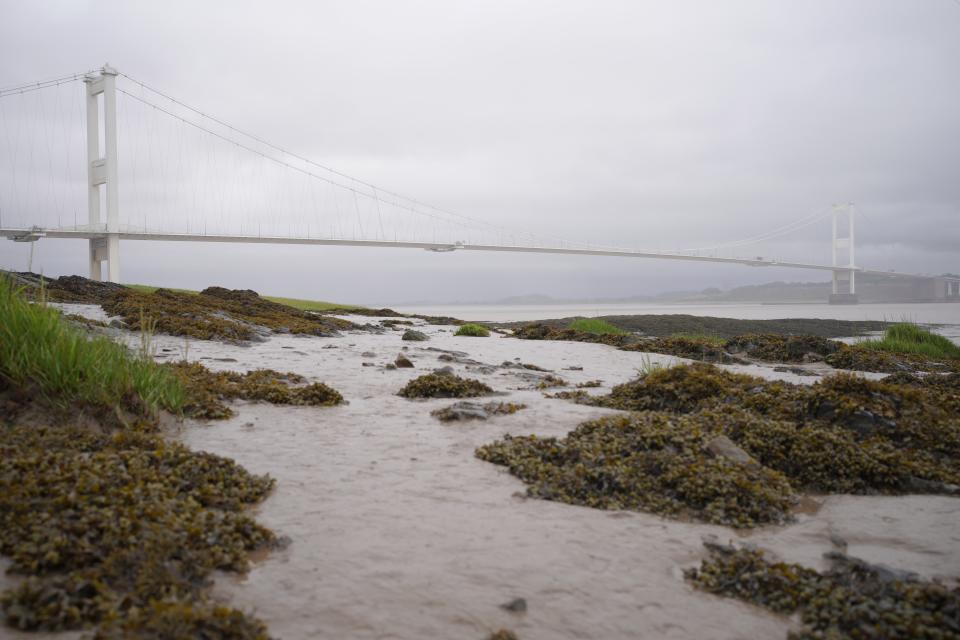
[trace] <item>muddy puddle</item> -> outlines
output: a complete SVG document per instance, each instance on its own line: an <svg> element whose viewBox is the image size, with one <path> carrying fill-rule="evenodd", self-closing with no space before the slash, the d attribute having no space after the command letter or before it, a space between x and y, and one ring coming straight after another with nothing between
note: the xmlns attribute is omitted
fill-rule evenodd
<svg viewBox="0 0 960 640"><path fill-rule="evenodd" d="M350 403L329 409L236 403L237 416L225 422L184 424L177 436L191 447L231 457L254 473L268 473L277 479L277 489L256 511L257 520L293 541L288 548L266 555L245 577L218 576L214 593L236 606L255 612L278 638L484 638L493 630L509 627L522 639L627 638L785 638L791 621L748 605L696 591L683 581L682 570L703 558L702 536L752 542L786 560L824 569L822 554L845 542L849 554L932 577L960 576L960 499L936 496L880 497L834 496L806 500L793 525L740 532L724 527L680 522L642 513L604 511L524 498L525 485L502 468L474 458L474 449L507 433L563 436L581 422L612 411L546 398L532 387L528 369L495 366L507 361L535 364L574 384L599 379L604 384L590 393L605 393L649 363L678 361L669 356L621 351L597 344L454 337L452 327L420 325L429 342L402 342L400 332L346 334L337 338L281 336L245 347L156 336L159 359L197 359L212 369L247 370L262 367L294 372L334 386ZM452 400L411 401L394 395L408 380L445 364L508 395L495 399L527 404L526 410L481 421L441 423L429 413ZM817 379L755 366L733 368L766 377L808 383ZM413 369L385 370L404 346ZM527 612L515 614L499 606L517 597L526 599ZM363 324L377 319L348 318Z"/></svg>

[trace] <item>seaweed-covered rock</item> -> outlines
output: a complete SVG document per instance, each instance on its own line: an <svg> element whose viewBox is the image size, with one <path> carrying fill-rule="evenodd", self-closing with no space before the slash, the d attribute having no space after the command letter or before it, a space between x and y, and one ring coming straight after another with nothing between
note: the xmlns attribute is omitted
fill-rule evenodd
<svg viewBox="0 0 960 640"><path fill-rule="evenodd" d="M508 467L512 473L529 483L528 494L534 497L599 508L644 510L667 515L689 514L709 522L744 527L765 523L784 522L795 499L792 487L782 473L754 464L745 464L707 452L707 444L719 435L712 417L676 417L661 413L647 412L601 418L585 423L561 439L532 436L509 437L477 449L479 459Z"/></svg>
<svg viewBox="0 0 960 640"><path fill-rule="evenodd" d="M720 595L737 598L785 614L799 613L804 629L789 634L791 640L883 638L893 640L921 638L960 639L960 590L895 572L837 553L831 553L832 567L823 574L800 565L766 560L762 551L707 544L710 554L700 567L688 570L685 576L698 588Z"/></svg>
<svg viewBox="0 0 960 640"><path fill-rule="evenodd" d="M520 410L526 408L527 405L507 402L490 402L483 404L466 401L461 401L449 406L432 411L431 415L444 422L475 419L486 420L492 415L507 415L515 413Z"/></svg>
<svg viewBox="0 0 960 640"><path fill-rule="evenodd" d="M239 342L253 340L262 332L304 334L318 336L331 336L342 330L359 328L346 320L304 311L267 300L250 290L230 290L218 287L209 287L197 295L164 289L159 289L151 293L145 293L125 288L100 304L107 313L121 317L131 330L147 329L172 335L180 335L196 338Z"/></svg>
<svg viewBox="0 0 960 640"><path fill-rule="evenodd" d="M530 495L588 506L643 509L670 515L685 513L713 522L750 526L787 517L788 496L799 491L891 494L920 492L953 495L960 484L960 425L953 377L939 383L897 385L844 373L829 376L809 386L770 381L697 363L653 371L634 381L615 387L608 396L591 396L579 390L554 395L586 404L643 412L585 423L562 439L505 438L477 450L479 458L510 467L511 472L530 484ZM714 492L700 491L696 478L709 484Z"/></svg>
<svg viewBox="0 0 960 640"><path fill-rule="evenodd" d="M421 376L409 382L397 395L408 398L461 398L491 395L494 391L489 386L475 379L464 378L454 375L442 375L435 373L429 373Z"/></svg>
<svg viewBox="0 0 960 640"><path fill-rule="evenodd" d="M282 373L267 369L256 370L243 374L227 371L214 373L199 363L182 361L163 365L172 371L182 382L187 396L183 411L187 416L197 419L225 419L233 416L233 411L223 402L230 399L239 399L263 401L275 404L321 406L335 406L345 401L338 391L322 383L306 384L303 377L293 373Z"/></svg>
<svg viewBox="0 0 960 640"><path fill-rule="evenodd" d="M726 351L733 354L744 354L752 358L768 362L775 362L794 363L822 359L838 351L843 345L839 342L816 336L808 335L747 334L731 338L724 346Z"/></svg>
<svg viewBox="0 0 960 640"><path fill-rule="evenodd" d="M274 484L269 477L251 475L231 461L208 453L196 453L141 429L102 434L87 429L0 425L0 553L11 557L13 572L37 576L0 595L0 606L7 624L22 629L58 630L127 619L130 614L162 600L203 603L210 573L216 569L242 571L247 568L248 552L273 545L275 536L243 513L244 507L262 500Z"/></svg>

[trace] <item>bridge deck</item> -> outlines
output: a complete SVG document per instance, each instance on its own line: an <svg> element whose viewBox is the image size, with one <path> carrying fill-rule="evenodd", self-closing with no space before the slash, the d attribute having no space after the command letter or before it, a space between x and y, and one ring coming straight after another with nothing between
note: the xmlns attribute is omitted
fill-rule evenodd
<svg viewBox="0 0 960 640"><path fill-rule="evenodd" d="M655 252L613 249L516 245L488 245L457 243L389 241L377 240L361 240L283 236L156 233L126 230L115 234L122 240L198 242L272 244L291 244L418 249L440 252L461 251L476 251L580 255L657 259L733 264L761 267L776 267L828 271L855 271L859 273L881 275L890 277L941 278L953 281L960 281L960 277L919 275L888 271L869 270L858 267L836 266L758 258L723 257L669 252ZM75 229L0 228L0 237L23 241L30 241L42 238L73 239L91 239L107 237L107 233L97 230Z"/></svg>

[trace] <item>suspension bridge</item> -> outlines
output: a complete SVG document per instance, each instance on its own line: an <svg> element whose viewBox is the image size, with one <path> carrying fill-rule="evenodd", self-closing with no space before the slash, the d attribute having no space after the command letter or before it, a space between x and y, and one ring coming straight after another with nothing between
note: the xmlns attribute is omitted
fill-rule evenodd
<svg viewBox="0 0 960 640"><path fill-rule="evenodd" d="M356 178L270 143L106 65L98 70L0 89L0 117L3 151L0 155L0 237L31 244L45 238L78 239L89 242L89 278L120 282L120 240L321 245L418 249L442 253L458 251L509 252L674 260L827 271L832 274L832 302L856 303L856 274L928 280L932 298L960 297L960 277L930 276L862 268L855 261L855 209L851 204L837 205L754 237L696 249L666 251L604 246L520 231L436 207ZM832 222L831 258L826 264L736 253L827 220Z"/></svg>

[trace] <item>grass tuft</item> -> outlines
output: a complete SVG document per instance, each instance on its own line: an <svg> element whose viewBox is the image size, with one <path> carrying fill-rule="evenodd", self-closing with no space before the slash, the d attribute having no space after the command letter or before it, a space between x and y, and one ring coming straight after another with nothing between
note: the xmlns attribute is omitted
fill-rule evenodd
<svg viewBox="0 0 960 640"><path fill-rule="evenodd" d="M32 303L23 297L6 278L0 278L0 380L17 388L35 389L52 404L65 407L78 403L94 406L129 406L131 399L138 397L149 411L161 409L178 412L183 404L183 391L178 381L169 373L147 358L134 356L124 347L104 337L90 338L64 320L56 310L47 307L43 301Z"/></svg>
<svg viewBox="0 0 960 640"><path fill-rule="evenodd" d="M868 340L857 343L857 347L880 351L903 354L917 354L934 358L960 358L960 348L945 337L935 334L912 323L896 323L886 330L883 338L879 340Z"/></svg>
<svg viewBox="0 0 960 640"><path fill-rule="evenodd" d="M480 337L488 337L490 333L488 329L482 325L469 323L467 324L461 325L454 335L457 336Z"/></svg>
<svg viewBox="0 0 960 640"><path fill-rule="evenodd" d="M572 329L598 335L613 334L627 334L628 332L615 326L604 320L593 318L579 318L570 323L569 328Z"/></svg>

